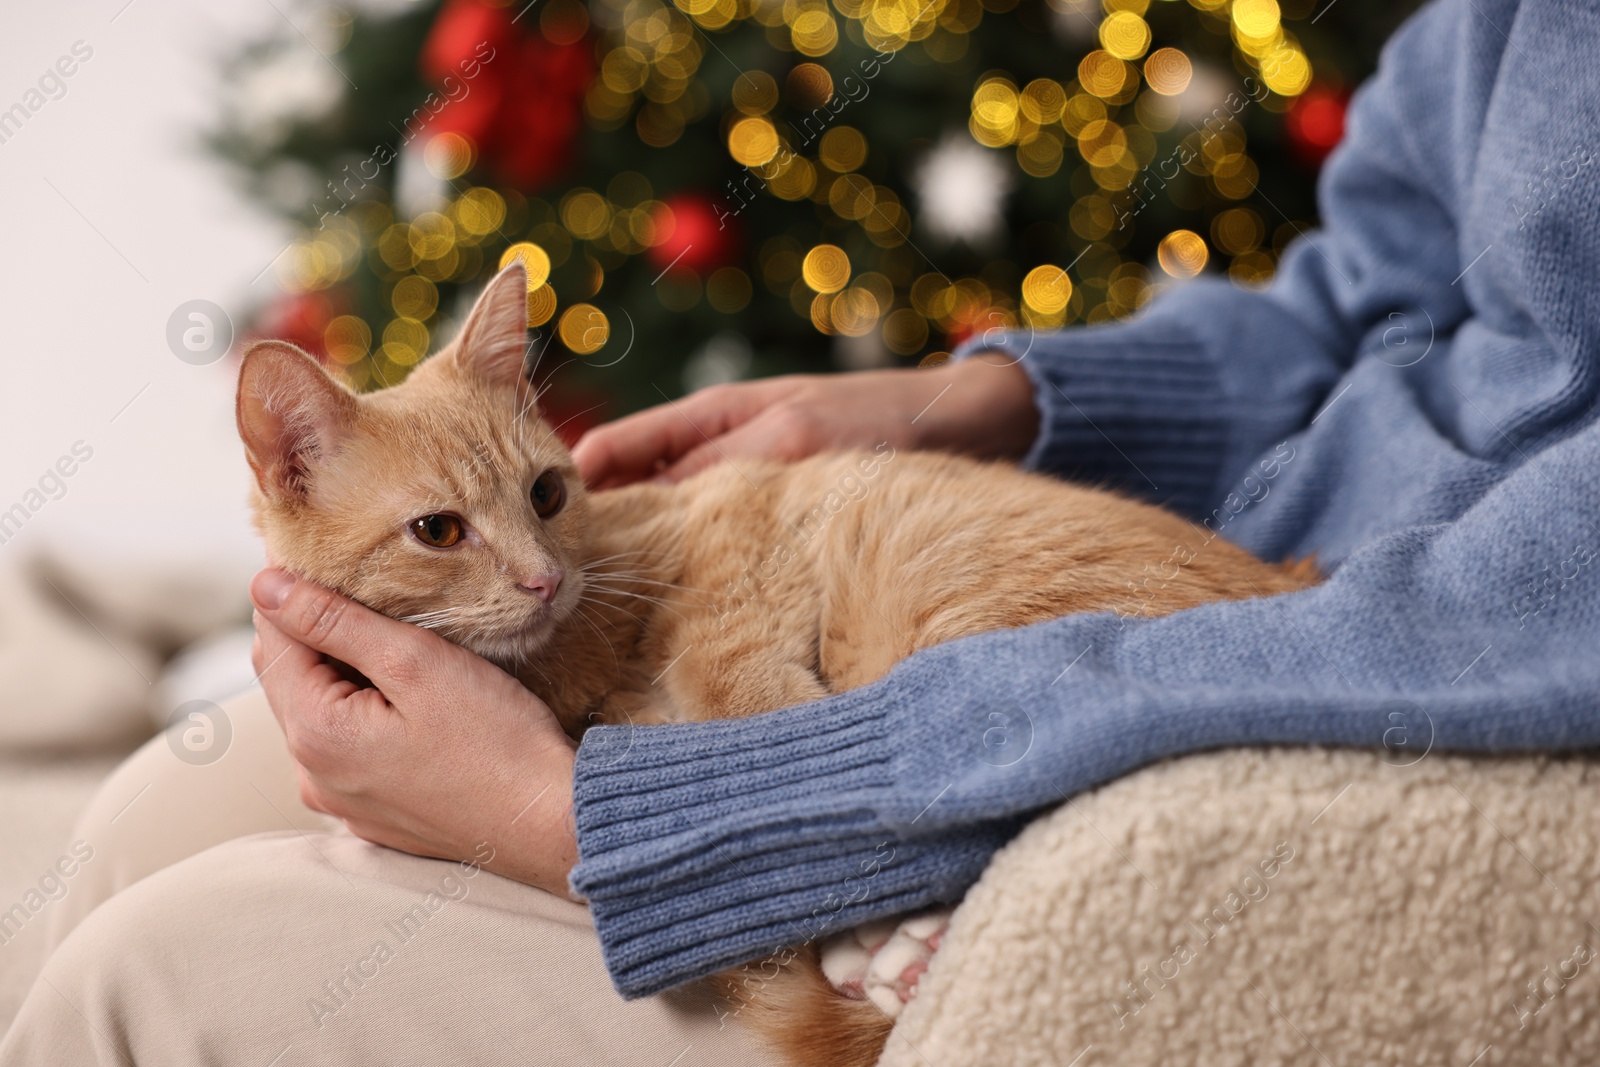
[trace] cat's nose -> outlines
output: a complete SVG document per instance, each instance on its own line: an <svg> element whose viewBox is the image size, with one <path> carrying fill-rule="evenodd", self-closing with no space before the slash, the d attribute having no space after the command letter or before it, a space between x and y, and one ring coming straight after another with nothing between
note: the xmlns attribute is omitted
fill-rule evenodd
<svg viewBox="0 0 1600 1067"><path fill-rule="evenodd" d="M564 573L559 569L552 572L527 578L519 583L522 588L539 596L542 601L547 604L552 601L564 577Z"/></svg>

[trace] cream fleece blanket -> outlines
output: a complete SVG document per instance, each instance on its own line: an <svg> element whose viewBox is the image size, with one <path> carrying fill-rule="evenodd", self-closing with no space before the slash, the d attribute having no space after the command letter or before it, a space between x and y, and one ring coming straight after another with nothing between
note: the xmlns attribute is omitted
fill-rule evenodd
<svg viewBox="0 0 1600 1067"><path fill-rule="evenodd" d="M1389 752L1275 750L1222 752L1169 762L1117 781L1039 819L1000 854L967 897L880 1061L883 1067L1304 1064L1324 1067L1375 1064L1464 1067L1512 1064L1600 1065L1600 775L1583 758L1447 758L1434 753L1407 767Z"/></svg>

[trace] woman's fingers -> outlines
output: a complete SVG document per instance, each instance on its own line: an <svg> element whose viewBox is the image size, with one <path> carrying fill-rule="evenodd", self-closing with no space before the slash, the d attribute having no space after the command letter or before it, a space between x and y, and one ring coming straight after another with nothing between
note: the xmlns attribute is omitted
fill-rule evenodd
<svg viewBox="0 0 1600 1067"><path fill-rule="evenodd" d="M788 461L802 458L816 450L816 428L813 421L798 407L776 404L768 407L755 417L713 440L706 441L667 469L658 477L671 482L681 481L725 460L737 469L742 460L761 459Z"/></svg>
<svg viewBox="0 0 1600 1067"><path fill-rule="evenodd" d="M255 667L257 679L268 696L270 706L282 727L284 710L292 699L300 699L300 691L307 682L322 675L319 681L326 685L337 679L332 669L324 662L320 653L290 638L257 610L254 618L256 633Z"/></svg>
<svg viewBox="0 0 1600 1067"><path fill-rule="evenodd" d="M772 401L774 384L782 379L765 382L718 386L699 391L681 400L668 402L589 431L572 451L586 485L595 490L628 484L654 475L664 466L670 466L752 418Z"/></svg>
<svg viewBox="0 0 1600 1067"><path fill-rule="evenodd" d="M426 630L387 618L337 593L274 568L258 573L250 587L257 611L288 638L353 667L392 698L417 678L416 666L421 660L447 657L453 646ZM263 645L268 659L278 653Z"/></svg>

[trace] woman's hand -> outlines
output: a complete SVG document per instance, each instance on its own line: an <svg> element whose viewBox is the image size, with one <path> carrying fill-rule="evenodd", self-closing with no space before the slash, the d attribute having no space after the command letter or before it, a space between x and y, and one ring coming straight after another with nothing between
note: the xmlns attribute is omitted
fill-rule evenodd
<svg viewBox="0 0 1600 1067"><path fill-rule="evenodd" d="M419 855L456 860L479 859L487 869L565 897L577 849L571 813L573 747L546 706L501 669L425 629L391 620L339 595L278 569L258 573L250 588L256 611L255 668L299 770L301 797L308 806L341 819L352 832L372 842ZM324 654L360 672L378 688L363 688L344 678Z"/></svg>
<svg viewBox="0 0 1600 1067"><path fill-rule="evenodd" d="M870 449L886 441L895 448L943 450L986 458L1021 457L1036 437L1038 418L1029 379L1015 361L995 354L933 368L785 377L716 386L594 429L579 440L572 453L590 489L610 488L650 477L677 482L723 459L758 458L793 460L834 449Z"/></svg>

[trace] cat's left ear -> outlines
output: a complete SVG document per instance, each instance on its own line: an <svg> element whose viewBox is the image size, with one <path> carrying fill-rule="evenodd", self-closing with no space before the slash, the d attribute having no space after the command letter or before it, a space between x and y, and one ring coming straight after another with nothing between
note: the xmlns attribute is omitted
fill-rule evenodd
<svg viewBox="0 0 1600 1067"><path fill-rule="evenodd" d="M474 305L460 334L453 346L451 356L458 365L478 377L500 386L522 388L527 379L525 364L527 345L527 274L519 258L499 272L489 283Z"/></svg>

